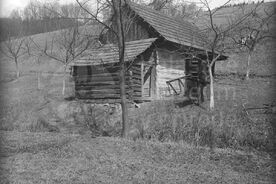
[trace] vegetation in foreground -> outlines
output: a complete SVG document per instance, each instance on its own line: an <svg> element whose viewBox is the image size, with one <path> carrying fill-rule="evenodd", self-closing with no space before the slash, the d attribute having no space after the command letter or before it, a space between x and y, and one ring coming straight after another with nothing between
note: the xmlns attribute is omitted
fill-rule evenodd
<svg viewBox="0 0 276 184"><path fill-rule="evenodd" d="M135 142L124 139L116 138L105 138L103 137L93 138L86 136L55 133L32 133L12 131L2 131L1 144L3 149L1 151L1 182L4 183L110 183L218 183L273 183L273 166L269 156L264 153L248 153L226 149L216 149L211 153L208 148L202 147L194 147L186 144L164 143L140 140Z"/></svg>

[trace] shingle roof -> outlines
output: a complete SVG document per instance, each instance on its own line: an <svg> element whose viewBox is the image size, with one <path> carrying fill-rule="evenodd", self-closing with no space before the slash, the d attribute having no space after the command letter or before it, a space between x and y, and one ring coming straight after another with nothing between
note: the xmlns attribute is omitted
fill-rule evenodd
<svg viewBox="0 0 276 184"><path fill-rule="evenodd" d="M115 44L106 44L99 48L95 49L89 51L89 55L86 56L78 60L71 64L72 66L95 65L103 64L116 63L119 61L118 46ZM156 39L157 38L149 38L151 39L146 39L127 42L125 44L125 53L124 60L127 61L131 61L137 57L139 55L148 49L153 43Z"/></svg>
<svg viewBox="0 0 276 184"><path fill-rule="evenodd" d="M181 44L182 45L191 46L195 48L202 49L204 49L204 45L208 42L206 42L207 38L201 34L199 28L187 21L181 21L177 20L172 17L168 16L163 13L144 6L139 5L135 3L129 2L126 4L143 19L154 28L157 32L163 36L166 40Z"/></svg>

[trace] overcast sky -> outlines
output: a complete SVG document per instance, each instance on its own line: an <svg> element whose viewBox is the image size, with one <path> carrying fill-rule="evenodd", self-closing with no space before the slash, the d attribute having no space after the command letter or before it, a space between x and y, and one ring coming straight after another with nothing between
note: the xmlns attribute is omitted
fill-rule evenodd
<svg viewBox="0 0 276 184"><path fill-rule="evenodd" d="M0 17L5 17L9 16L10 12L14 9L22 9L28 4L30 0L0 0L1 4L0 5ZM215 7L223 5L227 0L209 0L211 8L215 8ZM44 1L58 1L61 3L68 3L76 1L74 0L41 0ZM232 0L235 2L246 2L251 1L253 0ZM190 2L196 2L199 0L187 0ZM264 0L267 1L276 1L274 0ZM253 1L257 1L259 0L255 0ZM183 0L184 1L186 0Z"/></svg>

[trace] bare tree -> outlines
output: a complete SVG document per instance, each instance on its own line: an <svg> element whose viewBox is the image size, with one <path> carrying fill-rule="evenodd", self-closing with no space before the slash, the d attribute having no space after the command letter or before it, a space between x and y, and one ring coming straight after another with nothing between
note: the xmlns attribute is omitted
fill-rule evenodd
<svg viewBox="0 0 276 184"><path fill-rule="evenodd" d="M224 7L231 3L231 0L228 0L225 4L220 7L213 10L210 8L210 4L208 0L200 0L203 6L207 11L207 15L208 17L206 22L208 23L207 27L205 30L209 38L208 43L206 47L205 53L208 67L208 71L210 78L210 108L212 112L215 106L214 95L214 66L217 61L227 52L232 51L235 47L232 41L233 34L235 34L234 30L239 27L242 28L246 28L245 23L247 19L252 13L255 9L252 10L245 13L240 17L235 17L230 21L222 25L222 24L215 21L215 17L219 10Z"/></svg>
<svg viewBox="0 0 276 184"><path fill-rule="evenodd" d="M119 63L120 67L119 77L120 79L120 94L121 98L122 118L122 131L121 136L126 138L128 129L127 127L128 123L128 113L127 104L126 91L125 84L126 84L125 80L125 76L126 70L124 58L125 46L125 33L123 19L121 10L123 6L124 0L96 0L96 7L94 11L88 10L85 6L87 2L87 0L83 3L78 0L76 0L76 1L83 10L89 15L92 20L94 20L100 24L105 28L113 32L116 38L118 46ZM102 11L107 10L105 9L110 8L114 15L116 24L115 28L112 27L107 24L102 18Z"/></svg>
<svg viewBox="0 0 276 184"><path fill-rule="evenodd" d="M28 54L29 57L32 56L32 47L33 41L32 43L31 37L25 37L24 46L25 49L27 54Z"/></svg>
<svg viewBox="0 0 276 184"><path fill-rule="evenodd" d="M92 44L95 40L95 38L89 35L84 35L80 33L79 27L73 27L75 28L65 29L60 31L54 36L52 38L49 42L46 41L43 49L43 53L50 58L55 60L63 64L63 80L62 95L65 95L65 91L66 85L65 87L66 75L66 70L69 64L79 58L82 57L86 54L87 49L88 49L94 44Z"/></svg>
<svg viewBox="0 0 276 184"><path fill-rule="evenodd" d="M234 28L232 38L233 40L241 50L245 49L247 53L246 77L247 81L248 80L250 76L250 67L253 53L255 52L256 47L260 44L264 43L264 41L271 39L275 39L275 34L271 26L273 26L273 22L272 21L274 17L275 19L276 12L275 7L265 7L264 3L263 2L254 5L249 14L245 10L241 11L240 10L242 18L245 14L247 14L246 19L243 24L238 26Z"/></svg>
<svg viewBox="0 0 276 184"><path fill-rule="evenodd" d="M20 58L26 54L26 50L24 46L25 40L25 38L19 37L14 37L8 36L7 40L6 40L1 43L1 50L2 54L8 58L13 60L16 66L16 75L18 79L20 75L20 72L18 64Z"/></svg>
<svg viewBox="0 0 276 184"><path fill-rule="evenodd" d="M208 43L206 43L206 48L205 52L206 58L206 63L208 67L208 71L210 79L210 110L213 111L215 106L214 97L214 78L212 69L218 60L223 54L227 48L225 47L226 35L228 32L229 28L224 29L216 24L214 20L215 13L220 9L217 9L213 12L208 1L209 0L200 0L200 3L201 1L203 7L207 10L208 20L208 27L206 30L206 32L209 38ZM224 5L224 6L231 2L231 0L228 0Z"/></svg>
<svg viewBox="0 0 276 184"><path fill-rule="evenodd" d="M127 136L126 126L128 122L127 121L128 114L127 113L127 101L126 97L125 80L125 75L126 69L124 61L125 44L124 35L123 23L121 10L122 4L121 0L112 0L114 12L114 16L116 17L116 22L118 30L117 34L118 38L119 58L120 72L119 77L120 75L120 82L121 100L122 112L124 112L122 116L122 121L124 122L122 128L122 136L125 137Z"/></svg>
<svg viewBox="0 0 276 184"><path fill-rule="evenodd" d="M44 55L44 53L40 46L41 45L39 45L34 41L32 37L27 38L29 39L29 49L33 51L30 54L31 57L35 57L35 59L37 66L37 72L36 70L37 76L37 89L40 90L41 88L41 59Z"/></svg>
<svg viewBox="0 0 276 184"><path fill-rule="evenodd" d="M162 10L166 5L171 3L174 1L172 0L152 0L148 5L148 6L152 6L153 8L154 9L158 11Z"/></svg>

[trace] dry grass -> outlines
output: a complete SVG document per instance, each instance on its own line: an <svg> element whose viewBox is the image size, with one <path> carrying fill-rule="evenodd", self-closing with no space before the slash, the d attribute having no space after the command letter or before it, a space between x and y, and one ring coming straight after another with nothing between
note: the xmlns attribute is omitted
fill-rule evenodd
<svg viewBox="0 0 276 184"><path fill-rule="evenodd" d="M209 152L208 149L201 147L196 148L185 144L165 143L142 141L135 142L116 138L92 138L83 136L49 133L25 133L13 131L14 132L2 132L1 144L3 148L1 151L1 172L0 179L1 183L92 183L199 183L273 183L273 172L270 158L267 154L246 153L238 151L224 150L216 149L214 153Z"/></svg>

